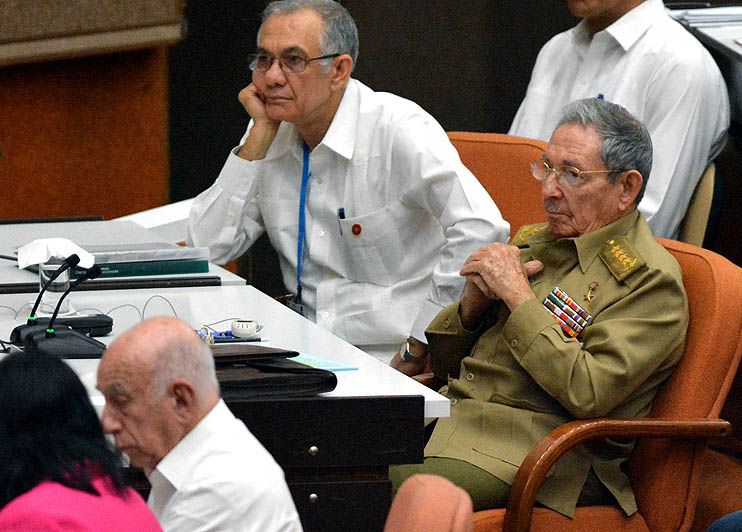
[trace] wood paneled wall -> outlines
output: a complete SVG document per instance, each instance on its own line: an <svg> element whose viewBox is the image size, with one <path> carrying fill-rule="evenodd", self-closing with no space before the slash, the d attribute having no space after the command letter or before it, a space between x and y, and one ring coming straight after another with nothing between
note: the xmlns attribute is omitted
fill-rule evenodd
<svg viewBox="0 0 742 532"><path fill-rule="evenodd" d="M106 55L70 60L9 66L0 69L0 179L3 193L0 197L0 219L16 218L96 215L112 218L161 205L169 201L168 131L167 116L167 56L164 48Z"/></svg>

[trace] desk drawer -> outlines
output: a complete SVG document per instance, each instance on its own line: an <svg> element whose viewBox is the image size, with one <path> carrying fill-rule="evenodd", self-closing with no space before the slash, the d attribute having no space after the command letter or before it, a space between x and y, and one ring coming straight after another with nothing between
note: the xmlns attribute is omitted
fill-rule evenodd
<svg viewBox="0 0 742 532"><path fill-rule="evenodd" d="M251 431L284 468L371 466L422 462L424 432L423 421L424 401L422 396L395 396L391 397L332 398L327 397L230 401L229 406L237 417L243 420Z"/></svg>
<svg viewBox="0 0 742 532"><path fill-rule="evenodd" d="M289 487L301 519L304 532L381 532L391 504L391 482L387 480L368 480L349 482L291 483Z"/></svg>

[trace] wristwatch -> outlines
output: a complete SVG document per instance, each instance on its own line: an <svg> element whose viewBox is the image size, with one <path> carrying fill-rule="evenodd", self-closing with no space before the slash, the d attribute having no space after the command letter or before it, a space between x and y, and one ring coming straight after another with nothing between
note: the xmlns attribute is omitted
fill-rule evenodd
<svg viewBox="0 0 742 532"><path fill-rule="evenodd" d="M411 353L410 348L410 342L408 338L403 345L400 350L401 354L401 360L404 362L410 362L419 363L427 357L425 356L418 356Z"/></svg>

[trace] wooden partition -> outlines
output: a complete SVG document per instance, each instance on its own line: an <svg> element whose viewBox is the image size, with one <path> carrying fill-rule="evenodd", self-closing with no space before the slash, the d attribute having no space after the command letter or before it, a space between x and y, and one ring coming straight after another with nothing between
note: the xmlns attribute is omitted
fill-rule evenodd
<svg viewBox="0 0 742 532"><path fill-rule="evenodd" d="M96 215L111 218L162 205L169 201L167 45L176 41L181 34L181 0L0 0L0 181L4 190L0 198L0 219Z"/></svg>

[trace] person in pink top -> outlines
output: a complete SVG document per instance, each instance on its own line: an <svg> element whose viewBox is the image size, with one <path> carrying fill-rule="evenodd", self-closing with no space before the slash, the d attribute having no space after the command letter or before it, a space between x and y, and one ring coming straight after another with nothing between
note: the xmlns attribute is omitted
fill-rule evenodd
<svg viewBox="0 0 742 532"><path fill-rule="evenodd" d="M13 353L0 360L0 476L0 532L57 532L114 532L128 530L143 532L162 532L158 522L139 495L123 483L122 462L119 454L105 438L101 425L82 382L68 365L56 357L23 353Z"/></svg>

